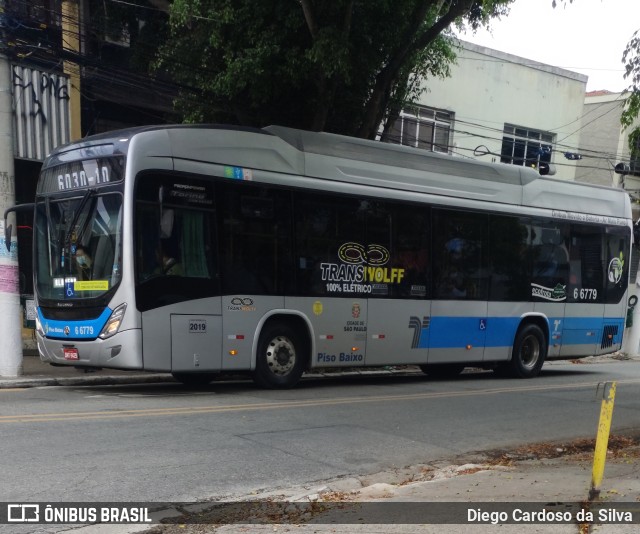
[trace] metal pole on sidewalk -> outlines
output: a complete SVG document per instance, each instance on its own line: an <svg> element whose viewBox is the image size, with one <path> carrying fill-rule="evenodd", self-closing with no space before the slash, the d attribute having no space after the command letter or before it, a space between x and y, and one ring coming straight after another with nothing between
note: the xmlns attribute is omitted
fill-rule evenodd
<svg viewBox="0 0 640 534"><path fill-rule="evenodd" d="M598 498L603 477L612 416L617 383L613 382L608 382L604 384L603 397L601 408L595 447L591 487L589 494L589 501Z"/></svg>
<svg viewBox="0 0 640 534"><path fill-rule="evenodd" d="M6 209L15 205L15 194L13 125L10 63L7 57L0 55L0 221L0 280L0 376L13 377L21 375L23 363L20 314L19 275L17 248L17 241L12 241L10 252L5 245L3 213ZM16 227L15 220L9 223ZM12 240L16 239L15 231ZM16 215L11 213L12 219Z"/></svg>

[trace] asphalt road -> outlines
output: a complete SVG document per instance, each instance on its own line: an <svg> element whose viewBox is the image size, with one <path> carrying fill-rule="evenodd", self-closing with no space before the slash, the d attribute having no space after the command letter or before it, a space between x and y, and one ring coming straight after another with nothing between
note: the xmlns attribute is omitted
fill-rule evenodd
<svg viewBox="0 0 640 534"><path fill-rule="evenodd" d="M262 391L248 381L216 383L198 390L188 390L175 383L160 384L76 387L52 387L0 390L0 431L2 438L0 501L100 502L121 501L189 501L245 495L254 491L284 488L345 475L366 473L451 457L473 451L514 446L527 443L595 436L600 407L597 385L607 381L618 381L612 432L640 428L640 361L626 361L594 364L548 364L534 381L497 378L490 372L467 372L455 380L435 381L423 376L360 376L305 380L300 388L286 391Z"/></svg>

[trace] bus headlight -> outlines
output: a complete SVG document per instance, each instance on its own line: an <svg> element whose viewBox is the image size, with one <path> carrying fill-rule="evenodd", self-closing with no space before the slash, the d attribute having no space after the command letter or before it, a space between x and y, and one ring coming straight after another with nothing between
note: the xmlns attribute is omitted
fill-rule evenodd
<svg viewBox="0 0 640 534"><path fill-rule="evenodd" d="M123 303L114 310L101 332L100 331L99 337L102 339L106 339L116 334L118 331L125 314L126 307L126 303Z"/></svg>

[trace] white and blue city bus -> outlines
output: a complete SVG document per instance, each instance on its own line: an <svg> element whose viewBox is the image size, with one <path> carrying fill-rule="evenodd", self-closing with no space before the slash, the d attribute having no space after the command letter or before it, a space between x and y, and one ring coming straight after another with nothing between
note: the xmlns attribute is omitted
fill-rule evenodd
<svg viewBox="0 0 640 534"><path fill-rule="evenodd" d="M95 136L56 149L44 162L34 205L34 283L37 314L36 333L41 360L57 365L168 372L184 383L206 383L222 372L249 372L264 387L292 387L307 369L415 364L430 376L456 375L466 366L483 367L521 378L537 376L545 360L566 359L613 352L622 348L633 225L629 197L623 190L544 178L531 168L474 161L399 146L329 134L270 127L261 130L211 126L141 127Z"/></svg>

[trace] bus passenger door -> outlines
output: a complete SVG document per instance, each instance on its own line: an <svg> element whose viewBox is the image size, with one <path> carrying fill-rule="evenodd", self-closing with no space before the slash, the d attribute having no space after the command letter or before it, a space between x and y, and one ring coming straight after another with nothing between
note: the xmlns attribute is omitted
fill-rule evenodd
<svg viewBox="0 0 640 534"><path fill-rule="evenodd" d="M430 281L432 265L430 250L430 210L425 206L377 202L369 204L370 210L367 221L367 244L366 263L364 267L365 283L369 285L367 340L366 365L426 364L428 359L431 315Z"/></svg>
<svg viewBox="0 0 640 534"><path fill-rule="evenodd" d="M433 298L431 310L431 333L429 343L429 364L478 362L483 361L487 330L492 324L488 318L488 293L489 269L487 257L488 243L488 218L487 214L441 209L433 209Z"/></svg>
<svg viewBox="0 0 640 534"><path fill-rule="evenodd" d="M375 365L426 364L428 358L431 315L431 302L427 300L405 300L375 299L371 298L368 302L367 348L366 361L367 366Z"/></svg>
<svg viewBox="0 0 640 534"><path fill-rule="evenodd" d="M222 315L203 315L171 314L171 372L178 372L217 371L221 370Z"/></svg>
<svg viewBox="0 0 640 534"><path fill-rule="evenodd" d="M625 327L628 293L629 270L633 260L630 255L630 233L628 227L609 227L606 231L606 244L605 259L606 263L605 278L605 302L602 334L596 345L596 353L602 354L614 352L622 348L622 338Z"/></svg>
<svg viewBox="0 0 640 534"><path fill-rule="evenodd" d="M569 258L566 266L559 264L569 273L559 280L566 284L564 311L563 316L558 312L554 314L556 318L552 320L553 315L549 314L550 326L554 330L559 318L564 317L561 327L561 345L559 353L562 357L593 355L597 353L602 338L606 296L603 284L607 275L603 263L603 245L607 248L602 228L598 226L571 224L568 242ZM554 355L555 346L550 346L550 355Z"/></svg>
<svg viewBox="0 0 640 534"><path fill-rule="evenodd" d="M604 304L592 304L587 306L577 303L566 303L565 308L565 317L562 324L560 356L574 356L595 355L602 336L602 321L604 309ZM552 344L549 349L549 354L553 357L555 348ZM555 321L550 321L550 328L553 329Z"/></svg>

